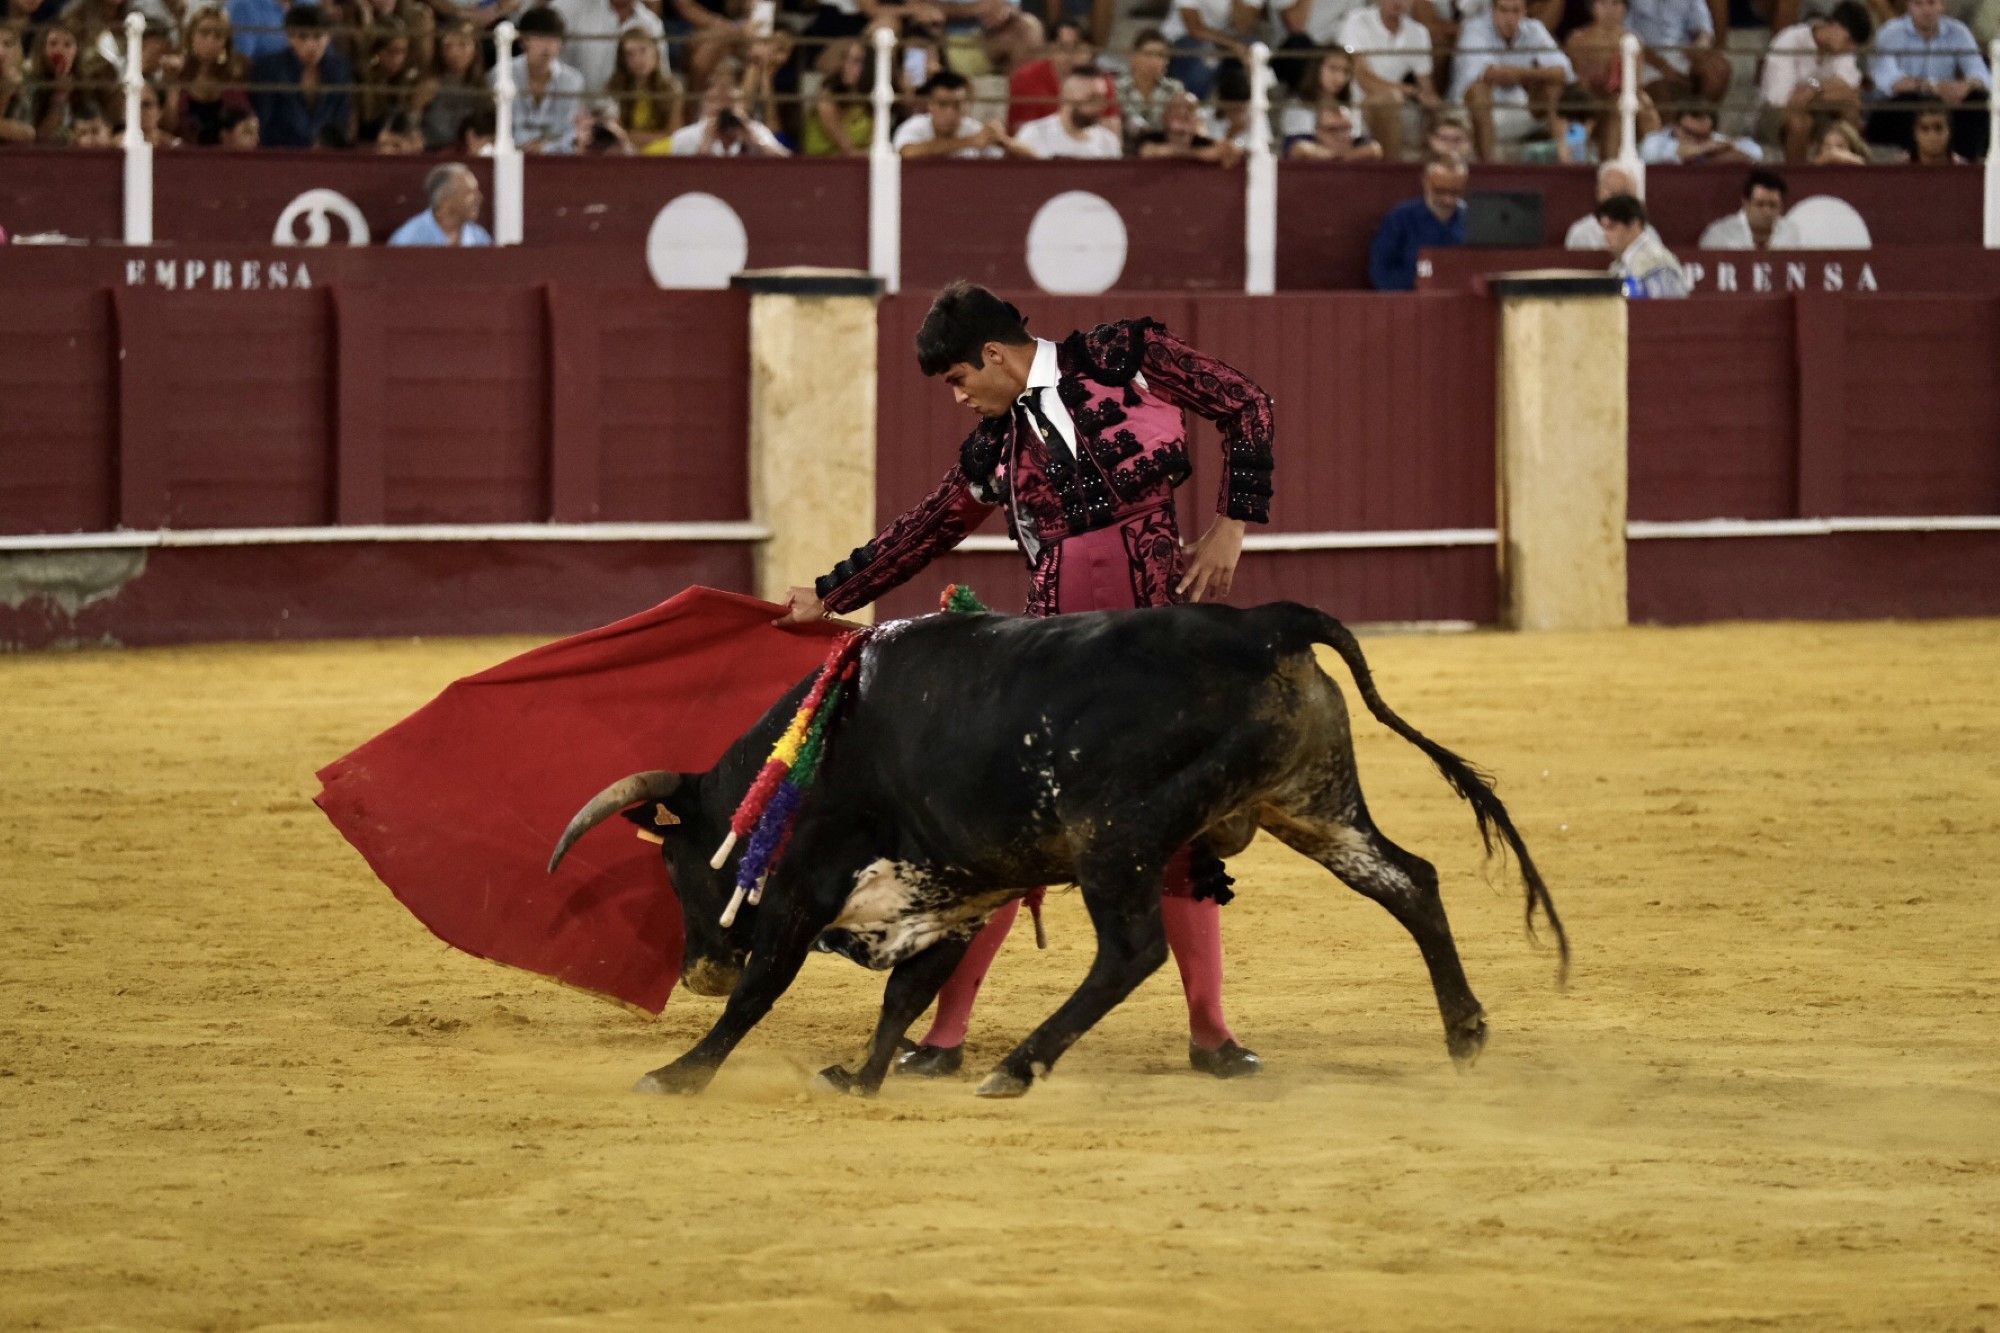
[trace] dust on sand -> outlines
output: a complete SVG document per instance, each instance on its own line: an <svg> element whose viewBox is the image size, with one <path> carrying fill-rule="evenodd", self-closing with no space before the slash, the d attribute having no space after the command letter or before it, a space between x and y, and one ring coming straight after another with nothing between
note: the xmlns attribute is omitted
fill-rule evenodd
<svg viewBox="0 0 2000 1333"><path fill-rule="evenodd" d="M658 1022L448 950L405 913L308 803L314 770L465 674L527 645L497 640L94 653L1 659L0 1111L7 1159L0 1223L0 1326L792 1326L1059 1327L1239 1326L2000 1328L2000 705L2000 623L1649 629L1586 636L1375 638L1366 643L1386 698L1421 728L1490 768L1545 870L1578 947L1572 990L1555 991L1553 957L1524 943L1512 875L1481 871L1472 820L1416 753L1364 718L1356 724L1370 805L1391 837L1437 862L1469 975L1493 1022L1493 1044L1473 1073L1453 1072L1417 951L1386 914L1266 839L1234 864L1243 892L1226 914L1232 1019L1270 1064L1266 1077L1225 1086L1186 1069L1178 988L1166 968L1021 1103L975 1101L971 1082L1082 976L1091 942L1074 894L1054 897L1047 954L1018 931L990 981L961 1081L892 1083L876 1102L806 1097L806 1072L857 1050L872 1021L880 978L819 958L701 1100L638 1098L625 1089L704 1030L717 1002L679 995Z"/></svg>

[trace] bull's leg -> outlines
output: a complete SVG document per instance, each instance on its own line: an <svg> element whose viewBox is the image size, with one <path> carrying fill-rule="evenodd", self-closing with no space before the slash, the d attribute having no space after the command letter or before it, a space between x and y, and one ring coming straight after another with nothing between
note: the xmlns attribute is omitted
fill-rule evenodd
<svg viewBox="0 0 2000 1333"><path fill-rule="evenodd" d="M872 1096L877 1092L895 1056L898 1041L931 1003L963 958L970 943L970 938L946 939L894 966L886 983L882 1008L864 1063L857 1074L837 1065L820 1072L820 1081L832 1089Z"/></svg>
<svg viewBox="0 0 2000 1333"><path fill-rule="evenodd" d="M1448 1049L1454 1060L1468 1066L1479 1054L1488 1038L1485 1017L1467 982L1441 899L1435 867L1391 842L1374 827L1363 806L1341 817L1283 816L1266 820L1265 827L1285 843L1328 868L1349 887L1381 904L1407 929L1417 943L1428 968L1444 1024Z"/></svg>
<svg viewBox="0 0 2000 1333"><path fill-rule="evenodd" d="M760 919L750 959L716 1023L696 1045L676 1060L643 1076L633 1090L640 1092L694 1094L704 1089L732 1050L765 1015L795 979L817 937L838 912L810 900L801 884L796 895L787 894L782 912L774 902L760 910L771 914Z"/></svg>
<svg viewBox="0 0 2000 1333"><path fill-rule="evenodd" d="M999 1063L976 1090L981 1097L1016 1097L1025 1094L1035 1078L1045 1076L1063 1053L1160 966L1168 956L1158 888L1164 858L1133 869L1127 860L1125 869L1109 874L1083 874L1082 895L1096 934L1097 950L1087 977L1070 998Z"/></svg>

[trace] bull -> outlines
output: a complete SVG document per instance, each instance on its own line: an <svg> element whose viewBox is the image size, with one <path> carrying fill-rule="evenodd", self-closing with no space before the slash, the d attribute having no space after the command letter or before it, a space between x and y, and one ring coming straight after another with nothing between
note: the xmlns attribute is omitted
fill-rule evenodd
<svg viewBox="0 0 2000 1333"><path fill-rule="evenodd" d="M1178 848L1205 836L1218 856L1238 854L1261 827L1385 908L1414 938L1430 973L1450 1055L1463 1066L1483 1049L1488 1027L1462 968L1431 863L1389 841L1374 824L1360 790L1344 696L1312 655L1321 643L1342 658L1371 714L1429 758L1471 810L1490 854L1498 837L1513 854L1524 884L1529 932L1539 910L1568 965L1569 943L1547 888L1508 812L1479 771L1405 722L1380 698L1358 642L1340 622L1308 606L1279 602L1251 609L1194 605L1037 618L948 613L884 625L864 646L854 692L843 706L816 784L759 902L722 924L734 867L709 865L740 799L811 682L801 682L704 773L642 772L617 781L586 803L559 837L550 871L583 834L620 811L657 835L684 910L687 988L728 998L714 1026L683 1056L641 1078L638 1091L697 1093L791 984L816 945L889 972L878 1021L861 1067L823 1070L824 1083L868 1095L878 1090L908 1026L927 1009L982 923L1001 905L1047 883L1076 883L1095 933L1096 953L1082 984L978 1085L979 1096L1019 1097L1168 957L1159 902L1162 872Z"/></svg>

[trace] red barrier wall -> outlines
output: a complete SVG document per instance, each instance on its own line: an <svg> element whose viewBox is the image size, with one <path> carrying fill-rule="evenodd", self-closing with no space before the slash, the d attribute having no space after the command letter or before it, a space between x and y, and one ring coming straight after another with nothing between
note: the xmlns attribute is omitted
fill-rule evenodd
<svg viewBox="0 0 2000 1333"><path fill-rule="evenodd" d="M9 315L0 327L0 532L438 522L744 519L747 515L747 298L735 293L676 293L548 277L564 250L432 255L376 249L127 254L105 249L0 252ZM1633 304L1629 381L1632 518L1641 521L2000 515L2000 296L1802 295ZM1253 552L1233 600L1305 599L1352 620L1494 620L1498 606L1493 547L1443 544L1436 531L1493 526L1495 309L1475 293L1229 295L1177 292L1078 298L1017 294L1035 332L1054 336L1110 318L1148 314L1260 380L1277 399L1277 533L1417 532L1411 547ZM131 552L69 604L18 594L18 564L0 572L0 643L565 628L606 620L693 581L748 587L748 544L395 543ZM1633 541L1631 608L1637 619L1688 620L1726 615L2000 614L2000 540L1985 531ZM881 303L878 520L914 502L949 465L971 419L913 367L912 340L928 296L914 293ZM1026 574L1012 551L956 554L884 603L891 615L927 609L945 581L970 580L994 606L1020 605ZM1211 515L1219 461L1212 430L1195 428L1195 478L1180 492L1184 532L1197 536Z"/></svg>
<svg viewBox="0 0 2000 1333"><path fill-rule="evenodd" d="M1787 297L1635 303L1631 306L1630 413L1630 514L1636 520L1936 517L2000 513L2000 333L2000 296L1802 295ZM2000 614L2000 534L1989 532L1847 532L1828 535L1641 540L1630 547L1631 607L1635 619L1681 621L1737 616Z"/></svg>
<svg viewBox="0 0 2000 1333"><path fill-rule="evenodd" d="M1128 248L1119 289L1241 290L1244 267L1244 172L1184 163L1130 160L1112 163L918 162L903 170L903 273L913 291L966 275L996 286L1031 287L1026 251L1030 222L1051 197L1077 189L1096 193L1119 211ZM750 268L797 264L865 268L867 255L867 164L860 160L741 160L529 157L525 171L525 229L530 246L601 247L621 281L645 281L647 239L661 207L686 193L708 193L726 202L744 224ZM169 245L268 245L285 207L310 189L331 189L353 202L377 243L423 207L420 184L435 159L273 151L180 150L156 154L156 236ZM1417 168L1409 165L1284 163L1279 170L1277 279L1281 290L1365 288L1367 248L1386 210L1418 193ZM1981 181L1977 169L1788 167L1793 200L1827 194L1850 203L1880 245L1980 245ZM120 156L107 151L0 152L0 224L19 234L53 229L82 238L110 239L120 232ZM1669 244L1692 245L1707 223L1736 209L1743 173L1738 167L1662 167L1649 173L1649 207ZM1593 173L1582 167L1475 167L1472 189L1538 191L1545 199L1545 243L1558 246L1569 224L1593 204ZM345 225L330 221L334 242L346 240ZM474 162L490 192L489 163Z"/></svg>
<svg viewBox="0 0 2000 1333"><path fill-rule="evenodd" d="M0 354L22 411L0 415L0 532L383 523L742 519L747 516L747 297L735 292L607 291L540 282L531 273L512 286L436 286L339 280L307 290L12 287Z"/></svg>

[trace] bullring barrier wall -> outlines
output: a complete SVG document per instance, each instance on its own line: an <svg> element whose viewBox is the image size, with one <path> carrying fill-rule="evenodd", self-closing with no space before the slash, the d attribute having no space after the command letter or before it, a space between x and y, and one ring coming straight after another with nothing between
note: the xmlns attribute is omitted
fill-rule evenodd
<svg viewBox="0 0 2000 1333"><path fill-rule="evenodd" d="M751 496L750 299L743 292L677 293L563 275L559 251L447 256L373 250L211 250L195 283L186 256L99 248L0 252L9 312L0 339L0 642L10 646L400 633L559 632L611 620L692 582L750 590L769 528ZM1810 294L1631 305L1627 386L1630 492L1628 608L1636 619L1995 613L2000 597L2000 388L1986 372L2000 351L2000 298ZM1017 294L1034 331L1054 334L1116 316L1146 313L1259 378L1279 401L1279 497L1271 529L1257 533L1233 600L1306 599L1354 621L1501 622L1505 611L1497 558L1496 302L1480 293L1237 295L1114 293L1095 298ZM924 299L885 298L876 312L875 520L897 511L935 484L968 424L940 386L915 374L910 342ZM970 579L994 605L1019 602L1025 574L995 520L925 582ZM1206 424L1195 425L1196 476L1180 494L1188 536L1212 513L1219 457ZM935 585L889 598L891 613L926 609ZM1578 367L1546 367L1555 394Z"/></svg>

